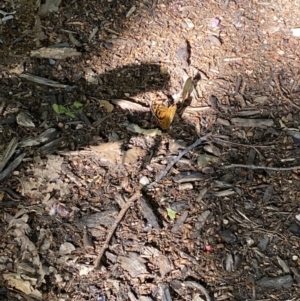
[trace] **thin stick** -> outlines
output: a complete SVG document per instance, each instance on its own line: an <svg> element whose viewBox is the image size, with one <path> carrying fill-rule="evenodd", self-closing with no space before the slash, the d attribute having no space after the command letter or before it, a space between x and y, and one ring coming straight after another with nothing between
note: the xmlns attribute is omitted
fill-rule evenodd
<svg viewBox="0 0 300 301"><path fill-rule="evenodd" d="M270 145L252 145L242 144L238 143L225 140L218 138L213 138L213 141L217 142L216 143L220 142L218 143L230 144L240 146L252 148L270 148L274 149L276 147L270 143Z"/></svg>
<svg viewBox="0 0 300 301"><path fill-rule="evenodd" d="M284 167L275 167L259 166L253 165L235 164L230 164L232 165L229 165L221 166L226 169L235 168L245 168L255 170L260 170L265 169L263 170L281 171L287 171L296 170L300 169L300 166Z"/></svg>
<svg viewBox="0 0 300 301"><path fill-rule="evenodd" d="M94 262L94 269L95 269L99 268L100 264L100 262L104 253L108 247L109 245L109 243L116 229L120 222L123 218L125 214L129 208L140 196L140 191L138 191L129 199L119 213L117 218L108 233L105 241L97 257Z"/></svg>
<svg viewBox="0 0 300 301"><path fill-rule="evenodd" d="M195 141L195 142L180 153L179 154L179 155L172 160L162 172L158 174L155 180L147 186L147 189L151 188L157 183L164 177L165 177L171 168L187 153L191 150L199 145L200 145L205 141L206 141L209 136L211 136L212 133L210 133L206 135L202 137L201 137Z"/></svg>

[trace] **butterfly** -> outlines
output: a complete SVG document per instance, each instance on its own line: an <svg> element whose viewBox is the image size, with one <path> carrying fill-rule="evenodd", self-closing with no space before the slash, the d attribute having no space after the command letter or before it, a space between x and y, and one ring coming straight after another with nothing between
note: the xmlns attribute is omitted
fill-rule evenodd
<svg viewBox="0 0 300 301"><path fill-rule="evenodd" d="M177 107L175 104L170 106L169 107L161 104L154 104L152 105L151 106L151 110L157 121L157 122L162 129L165 130L169 128L174 118L177 108Z"/></svg>

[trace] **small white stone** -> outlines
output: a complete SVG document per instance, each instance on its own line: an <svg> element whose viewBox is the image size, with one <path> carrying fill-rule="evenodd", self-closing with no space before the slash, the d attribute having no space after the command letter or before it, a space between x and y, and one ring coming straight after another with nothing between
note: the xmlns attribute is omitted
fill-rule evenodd
<svg viewBox="0 0 300 301"><path fill-rule="evenodd" d="M291 31L292 31L292 35L295 37L300 37L300 28L292 28Z"/></svg>
<svg viewBox="0 0 300 301"><path fill-rule="evenodd" d="M297 255L293 255L292 258L293 261L297 261L298 260L298 256Z"/></svg>
<svg viewBox="0 0 300 301"><path fill-rule="evenodd" d="M226 219L223 219L223 224L226 225L230 222Z"/></svg>
<svg viewBox="0 0 300 301"><path fill-rule="evenodd" d="M68 242L63 243L61 246L60 244L59 253L60 255L64 255L71 254L71 252L75 250L75 246L72 244Z"/></svg>
<svg viewBox="0 0 300 301"><path fill-rule="evenodd" d="M295 216L298 221L300 221L300 214L298 214Z"/></svg>
<svg viewBox="0 0 300 301"><path fill-rule="evenodd" d="M143 185L144 186L150 184L150 180L145 176L144 176L140 179L139 183Z"/></svg>
<svg viewBox="0 0 300 301"><path fill-rule="evenodd" d="M248 246L250 246L254 244L254 240L250 238L247 238L246 241Z"/></svg>

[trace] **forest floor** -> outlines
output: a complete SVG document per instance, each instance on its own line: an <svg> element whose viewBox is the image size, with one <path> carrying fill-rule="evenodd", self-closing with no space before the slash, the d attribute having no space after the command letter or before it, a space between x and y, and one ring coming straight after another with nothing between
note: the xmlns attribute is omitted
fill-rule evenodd
<svg viewBox="0 0 300 301"><path fill-rule="evenodd" d="M222 0L208 1L186 0L93 0L73 1L47 0L42 5L33 0L0 1L0 202L0 300L49 300L66 301L96 300L164 301L189 300L239 300L264 301L300 300L300 131L300 64L299 55L300 33L300 2L283 0L270 1Z"/></svg>

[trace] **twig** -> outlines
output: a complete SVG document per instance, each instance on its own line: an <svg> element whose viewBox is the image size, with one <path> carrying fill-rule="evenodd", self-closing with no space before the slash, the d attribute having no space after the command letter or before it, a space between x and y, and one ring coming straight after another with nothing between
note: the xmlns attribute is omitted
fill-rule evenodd
<svg viewBox="0 0 300 301"><path fill-rule="evenodd" d="M300 110L300 106L297 105L290 99L283 94L280 84L279 77L278 75L275 75L274 80L277 88L282 98L292 106L298 109L299 110Z"/></svg>
<svg viewBox="0 0 300 301"><path fill-rule="evenodd" d="M109 243L116 229L120 222L123 218L125 214L129 208L140 196L140 191L138 191L129 199L119 213L117 218L108 233L105 241L97 257L94 262L94 269L95 269L99 268L100 262L104 253L108 247L109 245Z"/></svg>
<svg viewBox="0 0 300 301"><path fill-rule="evenodd" d="M226 169L235 168L245 168L255 170L260 170L265 169L263 170L281 171L287 171L296 170L300 169L300 166L284 167L277 167L259 166L255 165L237 164L233 164L229 165L226 165L222 167Z"/></svg>
<svg viewBox="0 0 300 301"><path fill-rule="evenodd" d="M158 174L155 180L146 187L147 189L151 188L156 184L164 177L165 177L171 168L187 153L191 150L199 145L200 145L205 141L206 141L209 136L211 136L212 133L210 133L206 135L202 137L201 137L195 141L195 142L180 153L179 154L179 155L172 160L163 171Z"/></svg>
<svg viewBox="0 0 300 301"><path fill-rule="evenodd" d="M255 148L267 148L271 149L270 148L274 149L275 147L275 146L271 144L269 145L252 145L242 144L238 143L225 140L218 138L213 138L213 141L217 143L219 143L230 144L244 147Z"/></svg>

